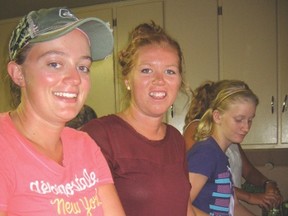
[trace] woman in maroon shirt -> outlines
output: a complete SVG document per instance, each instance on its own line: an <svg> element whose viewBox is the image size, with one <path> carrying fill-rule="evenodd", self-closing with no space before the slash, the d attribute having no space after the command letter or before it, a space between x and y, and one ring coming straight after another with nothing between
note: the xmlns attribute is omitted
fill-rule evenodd
<svg viewBox="0 0 288 216"><path fill-rule="evenodd" d="M171 107L175 100L182 83L182 53L178 43L165 33L163 29L152 22L141 24L135 28L131 34L130 41L127 48L122 51L119 56L123 79L129 100L128 106L123 112L92 120L81 129L88 132L101 148L107 160L112 172L117 190L127 216L173 216L194 215L189 200L190 185L188 178L185 156L185 142L179 131L170 125L163 122L167 110Z"/></svg>

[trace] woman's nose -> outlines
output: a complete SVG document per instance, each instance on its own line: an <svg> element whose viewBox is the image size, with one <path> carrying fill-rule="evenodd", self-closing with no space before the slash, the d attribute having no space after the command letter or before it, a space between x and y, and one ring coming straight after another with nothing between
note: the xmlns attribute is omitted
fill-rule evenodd
<svg viewBox="0 0 288 216"><path fill-rule="evenodd" d="M165 82L163 75L164 74L160 72L156 72L154 75L152 83L155 85L163 85Z"/></svg>
<svg viewBox="0 0 288 216"><path fill-rule="evenodd" d="M67 71L65 78L65 82L75 85L77 85L81 83L81 80L79 72L77 69L78 68L72 68L72 67L68 70Z"/></svg>
<svg viewBox="0 0 288 216"><path fill-rule="evenodd" d="M249 122L245 121L242 126L242 130L247 133L249 132L251 125Z"/></svg>

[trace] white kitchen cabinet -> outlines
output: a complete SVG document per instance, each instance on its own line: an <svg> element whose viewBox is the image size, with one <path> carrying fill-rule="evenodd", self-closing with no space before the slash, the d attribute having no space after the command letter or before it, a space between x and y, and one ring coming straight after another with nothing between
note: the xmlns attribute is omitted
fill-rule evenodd
<svg viewBox="0 0 288 216"><path fill-rule="evenodd" d="M189 0L165 0L165 18L164 22L166 31L179 42L183 52L185 61L184 70L184 81L191 89L195 89L199 85L206 80L218 80L218 69L219 65L218 60L218 30L217 1ZM180 92L174 104L173 118L171 115L170 109L167 113L167 121L174 126L181 132L183 131L184 121L189 105L187 94L181 93Z"/></svg>
<svg viewBox="0 0 288 216"><path fill-rule="evenodd" d="M255 119L253 121L252 127L249 133L245 138L244 143L255 144L273 144L277 143L277 60L277 39L276 1L266 0L243 0L239 1L235 0L223 0L221 21L220 23L221 41L220 45L221 61L220 79L237 79L244 80L258 96L260 100L260 104L258 105Z"/></svg>
<svg viewBox="0 0 288 216"><path fill-rule="evenodd" d="M278 89L279 93L279 110L278 108L279 116L279 123L281 126L279 131L280 133L279 137L282 144L288 144L288 0L278 0L278 44L279 42L278 51L278 57L279 87Z"/></svg>
<svg viewBox="0 0 288 216"><path fill-rule="evenodd" d="M239 79L244 80L259 97L260 103L257 108L256 115L249 133L246 137L243 143L243 148L278 148L287 147L281 141L281 130L287 128L287 122L282 118L287 117L286 112L280 113L283 97L279 94L288 82L287 75L279 70L283 66L285 55L285 51L287 56L287 44L286 48L280 44L287 42L282 38L287 30L287 15L288 11L279 6L280 1L262 0L243 0L239 1L235 0L222 0L222 16L219 16L219 40L220 48L219 52L220 60L220 79ZM282 1L283 7L288 1ZM283 133L282 139L286 137Z"/></svg>
<svg viewBox="0 0 288 216"><path fill-rule="evenodd" d="M198 0L181 0L177 1L165 0L165 27L181 44L184 52L186 67L186 81L193 90L206 80L231 79L240 79L245 81L259 97L260 103L250 132L244 141L243 148L288 148L288 100L283 110L283 102L288 92L288 24L288 0L243 0L239 1L235 0L202 1ZM173 125L182 133L184 120L187 110L187 97L181 93L174 104L174 118L168 113L168 122Z"/></svg>

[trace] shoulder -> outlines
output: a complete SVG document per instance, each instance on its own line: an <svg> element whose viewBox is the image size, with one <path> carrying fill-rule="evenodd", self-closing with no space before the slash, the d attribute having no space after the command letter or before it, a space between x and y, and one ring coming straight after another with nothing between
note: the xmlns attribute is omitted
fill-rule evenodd
<svg viewBox="0 0 288 216"><path fill-rule="evenodd" d="M127 135L127 130L131 131L130 127L129 126L128 127L126 122L116 115L112 114L113 115L104 116L90 121L81 128L81 131L86 132L102 149L103 151L103 148L109 149L113 148L110 146L117 145L115 144L120 142L120 140L128 140Z"/></svg>
<svg viewBox="0 0 288 216"><path fill-rule="evenodd" d="M167 130L170 134L171 133L182 136L179 130L173 126L169 124L166 124L167 128Z"/></svg>
<svg viewBox="0 0 288 216"><path fill-rule="evenodd" d="M6 112L4 113L0 113L0 121L2 121L6 118L8 118L6 117L10 115Z"/></svg>
<svg viewBox="0 0 288 216"><path fill-rule="evenodd" d="M185 145L185 141L184 138L178 129L177 130L174 126L167 124L166 137L166 138L174 141L175 143L175 140L179 142L176 143L179 143L180 141L180 143Z"/></svg>
<svg viewBox="0 0 288 216"><path fill-rule="evenodd" d="M207 149L205 148L209 149L213 149L214 152L215 148L219 148L219 147L216 141L210 136L210 137L207 138L207 139L200 141L196 143L197 145L195 147L197 146L198 148Z"/></svg>
<svg viewBox="0 0 288 216"><path fill-rule="evenodd" d="M94 119L85 124L81 129L81 131L87 132L91 137L97 136L97 135L105 133L110 130L117 125L117 116L115 115L108 115L98 118Z"/></svg>
<svg viewBox="0 0 288 216"><path fill-rule="evenodd" d="M194 173L199 173L208 177L211 176L217 165L217 155L216 155L213 141L209 138L207 140L201 141L196 143L187 153L188 168L189 172Z"/></svg>
<svg viewBox="0 0 288 216"><path fill-rule="evenodd" d="M121 123L121 119L116 115L114 114L110 114L112 115L102 116L102 117L91 120L84 125L83 126L81 129L83 131L89 130L89 128L93 128L101 126L102 127L113 127L120 124Z"/></svg>
<svg viewBox="0 0 288 216"><path fill-rule="evenodd" d="M200 157L204 157L205 158L209 157L213 157L215 156L215 152L217 152L218 146L217 148L217 144L213 138L209 137L208 139L201 141L196 142L194 146L187 152L187 156L190 157L195 157L195 155L200 155Z"/></svg>
<svg viewBox="0 0 288 216"><path fill-rule="evenodd" d="M12 120L11 119L8 112L4 113L0 113L0 123L1 133L5 130L7 129L7 124L9 127L12 123Z"/></svg>
<svg viewBox="0 0 288 216"><path fill-rule="evenodd" d="M19 142L18 143L18 138L20 135L20 133L16 129L10 117L9 113L0 113L0 152L2 153L8 151L8 149L13 149ZM9 145L7 144L8 142L9 144Z"/></svg>

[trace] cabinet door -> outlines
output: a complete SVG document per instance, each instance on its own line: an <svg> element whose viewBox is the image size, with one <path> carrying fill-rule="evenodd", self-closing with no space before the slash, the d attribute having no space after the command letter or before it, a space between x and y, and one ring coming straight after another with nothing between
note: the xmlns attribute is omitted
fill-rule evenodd
<svg viewBox="0 0 288 216"><path fill-rule="evenodd" d="M131 32L133 28L140 24L144 22L150 22L152 19L157 25L163 26L163 1L157 1L155 2L151 2L132 4L125 4L117 6L116 11L117 22L116 33L117 43L116 48L117 54L124 48L128 40L129 33ZM117 110L119 111L123 109L125 102L125 98L123 92L123 87L121 77L121 71L118 67L117 71L117 78L116 82L117 90ZM116 57L116 65L118 65L118 60Z"/></svg>
<svg viewBox="0 0 288 216"><path fill-rule="evenodd" d="M109 114L115 113L116 109L115 102L115 96L114 75L113 54L102 61L93 62L90 74L91 80L91 88L87 99L86 104L90 105L96 112L98 117ZM96 17L101 19L106 22L109 22L112 28L112 23L113 13L112 8L104 8L87 7L83 8L75 9L74 11L79 18L92 17Z"/></svg>
<svg viewBox="0 0 288 216"><path fill-rule="evenodd" d="M170 35L178 41L182 49L185 61L184 70L184 82L192 89L194 89L200 85L203 81L209 80L218 81L218 33L217 10L217 1L189 0L167 0L165 3L165 28ZM169 110L167 114L168 123L174 125L181 133L183 130L184 122L187 111L189 107L189 99L185 93L179 93L173 107L173 118Z"/></svg>
<svg viewBox="0 0 288 216"><path fill-rule="evenodd" d="M220 18L220 79L237 79L244 80L258 96L260 100L252 127L244 142L246 144L275 144L278 142L277 137L277 72L277 47L276 32L277 28L276 23L276 1L266 0L223 0L222 10L223 14Z"/></svg>
<svg viewBox="0 0 288 216"><path fill-rule="evenodd" d="M279 122L281 122L281 144L288 144L288 21L288 0L278 0L278 40L279 44L278 48L279 56L279 88L280 95L279 100L280 104L279 109L279 118L280 116Z"/></svg>

